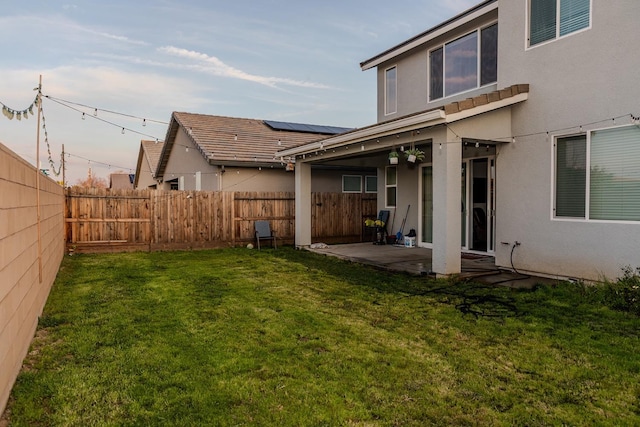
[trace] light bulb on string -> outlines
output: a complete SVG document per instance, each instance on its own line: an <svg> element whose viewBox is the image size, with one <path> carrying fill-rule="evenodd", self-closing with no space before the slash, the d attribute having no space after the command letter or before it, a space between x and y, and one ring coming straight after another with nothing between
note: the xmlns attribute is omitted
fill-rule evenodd
<svg viewBox="0 0 640 427"><path fill-rule="evenodd" d="M142 125L143 127L146 126L146 119L143 119Z"/></svg>

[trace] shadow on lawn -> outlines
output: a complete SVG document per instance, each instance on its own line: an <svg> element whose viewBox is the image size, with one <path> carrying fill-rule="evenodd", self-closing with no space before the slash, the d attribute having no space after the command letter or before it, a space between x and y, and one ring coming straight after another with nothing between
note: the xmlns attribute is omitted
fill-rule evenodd
<svg viewBox="0 0 640 427"><path fill-rule="evenodd" d="M452 305L464 315L468 315L478 318L492 318L501 319L509 317L517 317L525 314L518 306L514 293L530 291L512 289L476 283L464 280L448 279L442 279L438 280L424 276L417 276L399 272L391 272L374 267L328 257L321 256L304 251L289 251L285 250L272 255L292 261L301 263L309 270L319 270L324 275L330 275L355 286L366 287L379 292L396 294L400 297L428 297L441 303ZM350 268L344 268L345 264L349 264Z"/></svg>

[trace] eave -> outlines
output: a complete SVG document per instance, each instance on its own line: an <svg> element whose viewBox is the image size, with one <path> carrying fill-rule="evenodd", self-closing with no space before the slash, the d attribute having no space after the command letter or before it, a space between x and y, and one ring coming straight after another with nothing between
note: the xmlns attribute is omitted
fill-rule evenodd
<svg viewBox="0 0 640 427"><path fill-rule="evenodd" d="M482 16L498 8L498 0L487 0L436 26L381 53L360 63L361 70L364 71L375 67L398 56L424 44L432 40Z"/></svg>

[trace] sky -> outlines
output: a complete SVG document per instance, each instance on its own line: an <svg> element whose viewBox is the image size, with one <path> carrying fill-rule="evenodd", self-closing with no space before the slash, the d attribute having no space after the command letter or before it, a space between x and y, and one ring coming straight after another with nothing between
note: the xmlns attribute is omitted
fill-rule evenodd
<svg viewBox="0 0 640 427"><path fill-rule="evenodd" d="M324 0L234 0L144 0L76 1L33 0L3 2L0 20L0 102L12 110L24 111L33 103L41 75L44 123L40 133L40 161L57 181L49 162L49 149L57 173L64 143L67 185L86 177L89 167L96 176L108 179L110 173L121 171L134 174L141 139L164 140L172 111L350 127L363 127L376 122L376 101L375 70L362 71L358 64L481 2L477 0ZM36 164L37 117L29 114L27 119L0 117L0 142L32 164Z"/></svg>

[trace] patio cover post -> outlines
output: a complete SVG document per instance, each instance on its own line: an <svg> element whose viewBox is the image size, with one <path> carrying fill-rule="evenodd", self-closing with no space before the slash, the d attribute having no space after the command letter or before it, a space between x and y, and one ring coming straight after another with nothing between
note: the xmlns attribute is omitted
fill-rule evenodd
<svg viewBox="0 0 640 427"><path fill-rule="evenodd" d="M305 247L309 247L311 243L311 164L299 160L295 165L295 244L297 248Z"/></svg>
<svg viewBox="0 0 640 427"><path fill-rule="evenodd" d="M433 167L433 237L432 270L438 276L445 276L461 273L461 177L462 143L455 143L457 136L447 129L446 134L446 140L441 143L435 140L432 145Z"/></svg>

